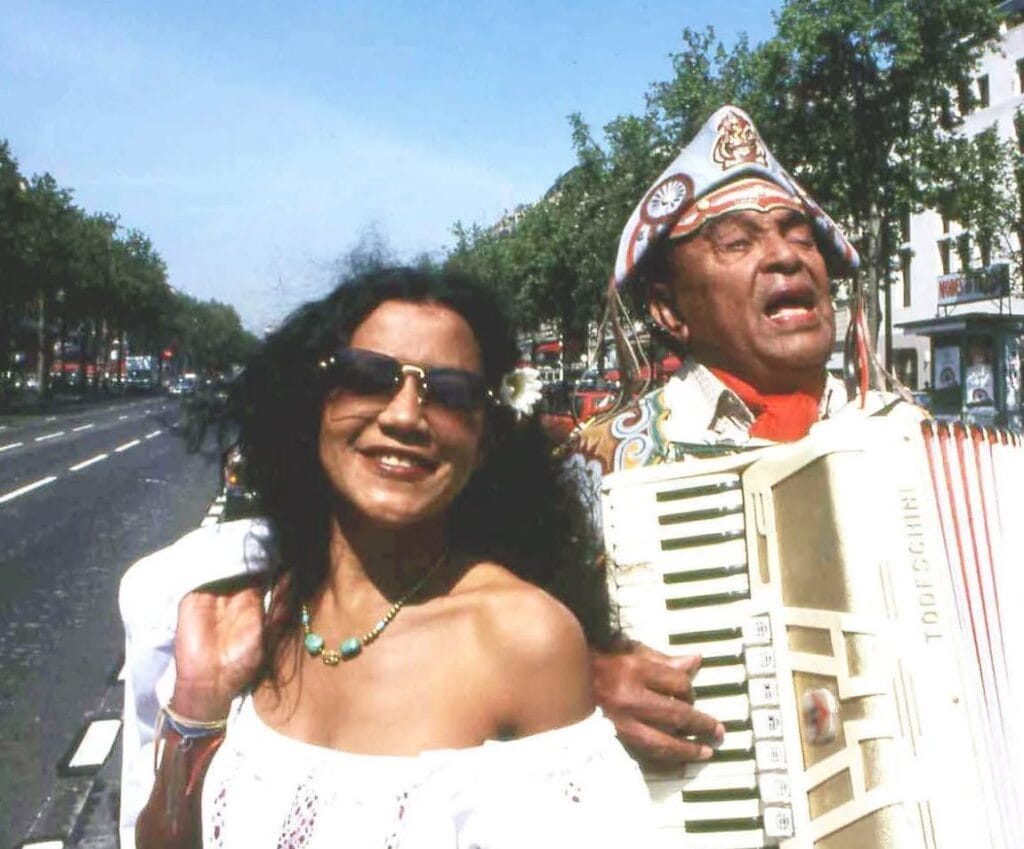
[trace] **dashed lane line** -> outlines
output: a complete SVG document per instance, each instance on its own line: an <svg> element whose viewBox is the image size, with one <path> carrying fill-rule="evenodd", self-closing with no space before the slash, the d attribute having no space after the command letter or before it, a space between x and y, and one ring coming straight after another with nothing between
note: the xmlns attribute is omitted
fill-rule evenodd
<svg viewBox="0 0 1024 849"><path fill-rule="evenodd" d="M75 465L71 466L68 470L73 472L78 471L98 462L106 459L109 457L109 453L102 453Z"/></svg>
<svg viewBox="0 0 1024 849"><path fill-rule="evenodd" d="M88 423L72 429L73 432L80 432L94 427L94 423Z"/></svg>
<svg viewBox="0 0 1024 849"><path fill-rule="evenodd" d="M53 839L47 839L45 840L24 842L18 845L18 849L64 849L65 844L63 840Z"/></svg>
<svg viewBox="0 0 1024 849"><path fill-rule="evenodd" d="M141 443L141 439L135 439L118 447L114 449L114 452L117 453L125 451Z"/></svg>
<svg viewBox="0 0 1024 849"><path fill-rule="evenodd" d="M20 447L25 443L22 442L16 442L12 443L0 446L0 452L15 448Z"/></svg>
<svg viewBox="0 0 1024 849"><path fill-rule="evenodd" d="M59 773L67 774L81 774L95 772L103 766L113 748L121 728L121 720L117 718L105 718L92 720L81 735L76 747L63 763L58 766Z"/></svg>
<svg viewBox="0 0 1024 849"><path fill-rule="evenodd" d="M159 429L145 435L144 439L151 439L161 434L163 430Z"/></svg>
<svg viewBox="0 0 1024 849"><path fill-rule="evenodd" d="M64 435L65 431L56 432L38 437L35 438L34 442L40 442L44 441Z"/></svg>
<svg viewBox="0 0 1024 849"><path fill-rule="evenodd" d="M120 415L118 418L119 421L127 420L129 417L126 415Z"/></svg>
<svg viewBox="0 0 1024 849"><path fill-rule="evenodd" d="M0 504L5 503L31 491L51 483L57 479L56 476L50 476L27 485L4 495L0 496Z"/></svg>

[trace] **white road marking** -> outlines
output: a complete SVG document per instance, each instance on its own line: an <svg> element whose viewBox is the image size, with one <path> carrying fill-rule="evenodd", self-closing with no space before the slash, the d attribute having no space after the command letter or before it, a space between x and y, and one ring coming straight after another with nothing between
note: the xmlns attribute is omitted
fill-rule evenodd
<svg viewBox="0 0 1024 849"><path fill-rule="evenodd" d="M33 483L29 484L7 494L0 496L0 503L4 503L36 489L51 483L57 479L56 476L50 476Z"/></svg>
<svg viewBox="0 0 1024 849"><path fill-rule="evenodd" d="M19 844L20 849L63 849L64 845L64 842L59 840L42 840L44 841L26 842Z"/></svg>
<svg viewBox="0 0 1024 849"><path fill-rule="evenodd" d="M78 427L73 428L73 432L80 432L90 428L94 427L94 423L89 423Z"/></svg>
<svg viewBox="0 0 1024 849"><path fill-rule="evenodd" d="M0 425L0 431L6 430L9 427L5 425Z"/></svg>
<svg viewBox="0 0 1024 849"><path fill-rule="evenodd" d="M114 449L115 453L122 452L142 443L140 439L135 439L118 447Z"/></svg>
<svg viewBox="0 0 1024 849"><path fill-rule="evenodd" d="M15 442L0 446L0 452L22 446L25 443L21 442Z"/></svg>
<svg viewBox="0 0 1024 849"><path fill-rule="evenodd" d="M55 416L50 416L46 418L45 421L52 421L56 420L57 417Z"/></svg>
<svg viewBox="0 0 1024 849"><path fill-rule="evenodd" d="M109 454L103 453L93 457L90 459L69 467L69 471L77 471L85 468L93 464L108 458Z"/></svg>
<svg viewBox="0 0 1024 849"><path fill-rule="evenodd" d="M36 437L34 441L38 442L43 441L61 436L65 434L65 431L60 431L38 437Z"/></svg>
<svg viewBox="0 0 1024 849"><path fill-rule="evenodd" d="M94 766L98 768L104 764L116 740L121 724L121 719L113 719L93 720L86 731L77 749L68 762L67 767L71 769Z"/></svg>
<svg viewBox="0 0 1024 849"><path fill-rule="evenodd" d="M218 516L222 513L224 509L224 505L215 503L209 508L208 514L210 516Z"/></svg>
<svg viewBox="0 0 1024 849"><path fill-rule="evenodd" d="M200 522L200 527L205 527L214 524L218 524L218 517L208 515Z"/></svg>
<svg viewBox="0 0 1024 849"><path fill-rule="evenodd" d="M161 434L162 430L159 429L157 430L145 435L145 439L151 439Z"/></svg>
<svg viewBox="0 0 1024 849"><path fill-rule="evenodd" d="M119 421L128 419L128 416L126 415L122 415L118 417L118 419Z"/></svg>

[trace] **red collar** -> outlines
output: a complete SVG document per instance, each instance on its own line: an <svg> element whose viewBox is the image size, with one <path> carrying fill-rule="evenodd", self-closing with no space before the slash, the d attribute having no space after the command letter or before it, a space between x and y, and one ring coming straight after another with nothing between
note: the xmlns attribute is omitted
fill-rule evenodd
<svg viewBox="0 0 1024 849"><path fill-rule="evenodd" d="M796 441L806 435L813 424L818 420L820 403L824 388L824 382L816 394L799 391L777 395L763 394L744 381L717 368L710 368L711 372L729 389L737 395L754 415L755 420L750 430L750 435L780 442Z"/></svg>

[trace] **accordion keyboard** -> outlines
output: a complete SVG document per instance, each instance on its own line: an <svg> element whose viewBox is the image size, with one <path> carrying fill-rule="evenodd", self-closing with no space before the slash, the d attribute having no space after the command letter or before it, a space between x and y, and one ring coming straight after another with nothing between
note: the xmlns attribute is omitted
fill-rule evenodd
<svg viewBox="0 0 1024 849"><path fill-rule="evenodd" d="M663 827L681 826L694 846L722 849L760 849L794 833L775 665L770 617L751 602L742 489L739 474L729 472L688 481L674 481L606 504L619 531L611 554L617 566L612 577L622 625L631 636L666 653L699 654L705 659L694 681L695 707L719 719L726 728L725 738L710 761L687 766L682 776L649 774L649 787Z"/></svg>
<svg viewBox="0 0 1024 849"><path fill-rule="evenodd" d="M702 655L703 662L693 681L696 708L724 722L727 735L710 760L645 774L666 847L677 849L955 849L967 845L1016 849L1024 844L1017 802L1020 770L1008 755L1018 734L1006 720L1019 700L1010 671L1018 640L992 631L996 612L1012 611L1018 595L999 582L1013 569L987 577L981 568L1004 547L995 533L979 533L1008 502L983 498L980 510L959 496L950 510L938 504L920 419L906 404L886 417L825 422L802 441L725 457L695 459L606 476L601 489L610 592L627 635L669 655ZM970 470L945 474L952 488L994 493L1005 479L981 466L977 485ZM932 456L931 468L951 469L966 447Z"/></svg>

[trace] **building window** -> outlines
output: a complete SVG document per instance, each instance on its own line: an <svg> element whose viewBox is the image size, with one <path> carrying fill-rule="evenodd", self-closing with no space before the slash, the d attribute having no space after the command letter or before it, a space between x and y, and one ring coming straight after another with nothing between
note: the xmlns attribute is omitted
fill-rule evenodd
<svg viewBox="0 0 1024 849"><path fill-rule="evenodd" d="M988 107L990 103L989 78L987 74L979 77L977 81L978 93L978 99L980 108L984 108Z"/></svg>

